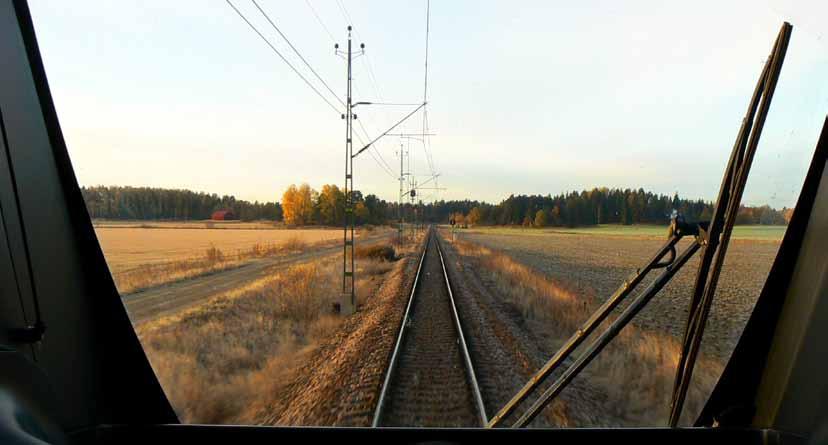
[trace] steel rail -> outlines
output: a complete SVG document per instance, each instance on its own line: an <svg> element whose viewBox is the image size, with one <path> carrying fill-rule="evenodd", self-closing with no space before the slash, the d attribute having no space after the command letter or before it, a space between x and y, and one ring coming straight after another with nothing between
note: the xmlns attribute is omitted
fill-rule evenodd
<svg viewBox="0 0 828 445"><path fill-rule="evenodd" d="M434 237L434 241L441 264L445 285L448 291L453 318L459 341L468 380L479 416L480 426L486 426L487 418L481 393L463 331L462 326L454 299L452 290L439 241L432 228L428 232L406 308L402 321L377 404L372 422L372 427L379 427L380 422L393 375L397 368L398 359L407 327L410 312L413 306L414 296L420 283L420 278L425 257L428 251L430 239Z"/></svg>
<svg viewBox="0 0 828 445"><path fill-rule="evenodd" d="M372 423L372 427L378 427L383 408L391 379L397 363L399 353L410 312L422 269L423 262L427 252L429 239L427 237L425 243L412 286L405 312L402 320L393 352L389 364L374 414Z"/></svg>
<svg viewBox="0 0 828 445"><path fill-rule="evenodd" d="M434 240L440 260L447 290L448 292L454 319L465 364L470 384L480 418L481 426L486 426L488 421L481 393L479 387L474 369L464 336L462 326L456 306L450 282L444 260L438 236L434 235Z"/></svg>

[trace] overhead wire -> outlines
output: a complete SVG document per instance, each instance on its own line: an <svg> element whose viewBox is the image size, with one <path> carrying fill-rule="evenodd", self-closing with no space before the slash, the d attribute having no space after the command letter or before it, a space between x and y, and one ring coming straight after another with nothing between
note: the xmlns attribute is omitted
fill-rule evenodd
<svg viewBox="0 0 828 445"><path fill-rule="evenodd" d="M391 177L396 179L396 175L394 175L393 171L387 163L383 158L378 159L375 154L375 150L369 150L368 153L381 169ZM364 145L365 143L358 131L354 133L354 135L361 145ZM366 138L370 138L369 137L366 131ZM365 132L364 127L362 132ZM376 154L380 154L377 151Z"/></svg>
<svg viewBox="0 0 828 445"><path fill-rule="evenodd" d="M371 141L367 145L375 150L368 150L372 158L389 176L396 178L392 169L375 145L381 136L372 140L362 121L357 121L360 129L367 139ZM316 72L263 10L255 0L251 0L274 28L283 38L305 64L323 84L334 97L345 106L344 102L336 95L328 85ZM418 104L410 104L383 102L378 83L367 54L363 61L374 91L377 96L378 102L370 102L373 105L405 106ZM335 41L333 35L324 23L315 8L306 0L306 3L319 24L330 38ZM337 4L347 25L352 25L352 19L341 0L337 0ZM428 43L428 18L430 8L427 4L426 66L426 75L424 89L424 100L427 96L427 65ZM433 175L433 164L431 156L424 143L427 159ZM427 133L427 119L424 115L423 134ZM358 130L355 134L359 141L364 144ZM358 31L354 30L355 37L359 38ZM423 109L425 104L419 104ZM398 126L399 122L391 128ZM362 151L369 147L365 146Z"/></svg>
<svg viewBox="0 0 828 445"><path fill-rule="evenodd" d="M426 104L422 104L416 108L408 114L402 118L387 130L372 140L364 147L357 152L354 156L358 155L363 151L367 149L380 139L393 130L405 121L422 108Z"/></svg>
<svg viewBox="0 0 828 445"><path fill-rule="evenodd" d="M381 161L388 169L392 170L379 149L375 146L372 146L369 153L373 151L379 157L379 161ZM372 139L368 131L365 126L362 122L362 120L357 120L359 126L367 140L371 140ZM353 87L356 92L358 96L361 95L359 88L354 83ZM371 102L372 106L375 103ZM356 133L359 134L359 132Z"/></svg>
<svg viewBox="0 0 828 445"><path fill-rule="evenodd" d="M226 2L239 16L271 49L274 53L280 57L282 61L290 67L293 72L303 80L306 85L310 88L324 101L338 114L342 114L340 110L334 105L296 69L276 48L230 1L231 0L225 0Z"/></svg>
<svg viewBox="0 0 828 445"><path fill-rule="evenodd" d="M331 39L332 41L336 41L333 35L324 23L319 15L315 9L312 5L309 0L305 0L306 3L312 12L315 17L317 21L322 27Z"/></svg>
<svg viewBox="0 0 828 445"><path fill-rule="evenodd" d="M235 5L229 0L224 0L236 13L291 70L328 105L339 115L343 113L329 100L304 76L283 55ZM253 4L302 61L305 65L343 107L346 107L344 101L336 94L325 80L321 77L284 34L270 17L255 0L251 0ZM374 150L377 154L369 152L372 158L383 171L393 178L396 178L388 164L378 151ZM334 40L333 36L310 3L306 1L317 20L332 40ZM372 140L361 122L358 122L368 140ZM357 139L364 143L358 132L356 133ZM376 155L380 156L379 160Z"/></svg>
<svg viewBox="0 0 828 445"><path fill-rule="evenodd" d="M285 40L309 68L343 106L347 107L343 101L337 96L327 84L313 69L289 41L283 33L278 28L256 2L255 0L252 0L255 5L276 30ZM372 158L386 173L395 178L389 165L380 152L376 148L372 151L376 153L369 152ZM321 19L318 13L308 0L306 0L306 3L317 20L319 24L330 38L332 42L336 42L333 35ZM357 120L358 124L365 136L367 140L372 140L361 121ZM355 132L356 137L364 146L364 142L358 132Z"/></svg>
<svg viewBox="0 0 828 445"><path fill-rule="evenodd" d="M389 171L394 171L386 161L379 150L376 149L376 147L372 147L375 149L373 151L378 155L381 161ZM367 140L371 140L370 136L369 136L368 132L360 120L357 121L357 122L365 136ZM363 142L360 137L360 141L364 144L364 140Z"/></svg>
<svg viewBox="0 0 828 445"><path fill-rule="evenodd" d="M334 92L328 84L307 61L295 47L264 10L260 6L256 0L251 0L252 2L270 24L285 41L294 52L306 66L314 75L337 100L344 108L346 105L342 99Z"/></svg>
<svg viewBox="0 0 828 445"><path fill-rule="evenodd" d="M377 104L375 105L387 104L382 101L382 96L379 90L379 86L370 63L367 52L362 60L367 72L375 93L380 102L371 102L372 105ZM352 26L353 22L351 17L341 0L337 0L337 4L347 26ZM379 149L371 143L373 150L385 166L389 168L388 165ZM368 133L363 124L360 121L359 124L367 139L372 140ZM356 29L353 30L355 36L360 40L360 35ZM353 87L359 92L358 87ZM390 105L392 103L386 103Z"/></svg>
<svg viewBox="0 0 828 445"><path fill-rule="evenodd" d="M428 110L427 106L428 100L428 69L429 47L430 21L430 0L426 0L426 23L425 42L424 75L423 103L427 105L423 108L422 122L423 146L430 171L433 176L434 172L433 160L430 151L430 138L427 138L426 134L428 133Z"/></svg>

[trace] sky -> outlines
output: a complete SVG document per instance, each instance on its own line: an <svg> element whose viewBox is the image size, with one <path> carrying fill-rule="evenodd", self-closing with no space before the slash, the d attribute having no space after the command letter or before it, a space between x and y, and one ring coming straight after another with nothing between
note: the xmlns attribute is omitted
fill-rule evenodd
<svg viewBox="0 0 828 445"><path fill-rule="evenodd" d="M750 205L794 206L828 107L828 1L707 1L688 2L431 1L430 8L427 102L430 144L387 136L355 160L355 188L388 200L397 200L400 143L408 149L412 172L423 182L436 171L440 190L422 190L424 199L477 199L496 203L512 194L553 194L599 186L639 188L691 198L715 199L728 156L758 76L784 19L794 24L793 36L743 200ZM122 185L184 188L262 201L279 200L288 184L306 182L318 189L324 183L344 183L344 120L262 41L225 1L93 1L29 0L36 32L62 129L81 185ZM426 0L258 0L261 7L325 82L343 99L346 86L346 64L334 51L334 43L347 43L346 25L354 25L354 44L365 43L365 55L354 60L354 101L421 103L425 88ZM276 49L332 103L339 105L249 0L231 0ZM370 138L378 136L415 107L369 105L355 109ZM419 112L394 132L422 132L422 116Z"/></svg>

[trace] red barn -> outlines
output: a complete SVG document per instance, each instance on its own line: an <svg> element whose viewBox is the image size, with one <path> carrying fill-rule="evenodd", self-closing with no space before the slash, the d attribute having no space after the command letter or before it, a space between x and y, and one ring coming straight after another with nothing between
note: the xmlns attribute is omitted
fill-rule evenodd
<svg viewBox="0 0 828 445"><path fill-rule="evenodd" d="M213 213L211 217L212 220L233 220L237 219L235 215L232 210L218 210Z"/></svg>

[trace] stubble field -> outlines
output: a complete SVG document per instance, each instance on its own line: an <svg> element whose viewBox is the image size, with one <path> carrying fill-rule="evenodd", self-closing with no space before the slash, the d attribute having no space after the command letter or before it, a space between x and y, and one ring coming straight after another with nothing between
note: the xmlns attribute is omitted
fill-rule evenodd
<svg viewBox="0 0 828 445"><path fill-rule="evenodd" d="M565 338L572 334L588 315L653 255L666 239L649 228L602 227L595 230L562 231L500 228L483 228L456 231L454 244L465 268L473 270L483 286L516 311L525 330L540 340L541 363L550 357ZM662 425L675 367L677 348L682 336L698 260L697 254L649 304L603 358L589 368L584 380L591 391L600 391L605 400L600 411L610 410L591 420L576 420L585 414L574 411L565 423L574 426L618 425L629 426ZM748 230L742 228L731 244L705 334L685 417L685 425L697 413L716 381L748 319L778 249L784 229ZM571 395L570 408L594 398L576 390ZM688 239L679 245L680 250L688 244ZM445 230L444 235L451 240L450 232Z"/></svg>
<svg viewBox="0 0 828 445"><path fill-rule="evenodd" d="M308 244L336 240L342 237L342 231L335 229L288 229L269 227L260 223L223 223L213 224L202 222L180 223L147 223L123 222L116 224L109 222L95 223L95 230L110 269L115 273L137 266L187 258L197 254L201 254L209 248L214 247L225 253L235 253L240 250L247 250L256 244L265 245L281 244L288 240L297 239Z"/></svg>
<svg viewBox="0 0 828 445"><path fill-rule="evenodd" d="M550 231L539 234L532 230L482 229L463 231L459 238L501 251L552 279L581 298L600 303L619 287L637 268L643 266L665 241L666 229L660 227L661 237L650 229L633 228L619 228L609 234L606 229L559 232ZM783 229L776 227L762 230L746 227L737 229L728 251L705 337L705 349L718 357L727 358L734 347L760 292L779 247ZM636 323L643 327L650 327L677 337L682 335L699 256L697 253L637 318ZM683 240L678 247L679 253L691 240Z"/></svg>
<svg viewBox="0 0 828 445"><path fill-rule="evenodd" d="M263 259L272 260L301 254L333 249L342 238L342 230L335 228L292 229L269 222L225 222L215 221L173 222L95 221L95 230L117 288L122 295L131 294L142 290L241 267ZM380 228L360 228L356 233L357 239L374 240L385 237L388 229Z"/></svg>

